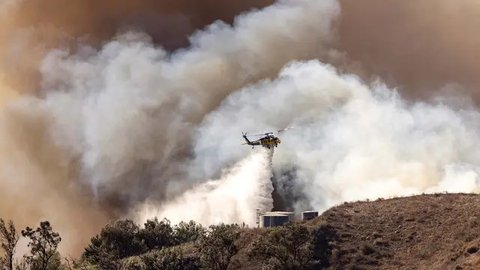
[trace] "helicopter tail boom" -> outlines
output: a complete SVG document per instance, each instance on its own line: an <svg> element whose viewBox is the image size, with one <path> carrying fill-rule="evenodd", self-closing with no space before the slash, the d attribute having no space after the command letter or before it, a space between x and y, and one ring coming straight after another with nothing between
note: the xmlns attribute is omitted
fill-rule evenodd
<svg viewBox="0 0 480 270"><path fill-rule="evenodd" d="M246 133L242 133L243 138L246 140L247 144L251 144L252 143L248 138L246 135L248 134Z"/></svg>

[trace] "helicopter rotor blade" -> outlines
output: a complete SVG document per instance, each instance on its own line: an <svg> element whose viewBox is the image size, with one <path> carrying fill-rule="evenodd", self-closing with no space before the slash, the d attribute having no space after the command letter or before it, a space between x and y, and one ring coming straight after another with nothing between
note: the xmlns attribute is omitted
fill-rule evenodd
<svg viewBox="0 0 480 270"><path fill-rule="evenodd" d="M252 134L248 136L265 136L271 133L269 132L266 133Z"/></svg>
<svg viewBox="0 0 480 270"><path fill-rule="evenodd" d="M279 133L287 131L291 129L293 129L293 127L287 127L283 129L276 131Z"/></svg>
<svg viewBox="0 0 480 270"><path fill-rule="evenodd" d="M293 129L293 127L286 127L286 128L271 132L267 132L255 134L251 134L248 136L266 136L270 134L279 133L284 132L288 130Z"/></svg>

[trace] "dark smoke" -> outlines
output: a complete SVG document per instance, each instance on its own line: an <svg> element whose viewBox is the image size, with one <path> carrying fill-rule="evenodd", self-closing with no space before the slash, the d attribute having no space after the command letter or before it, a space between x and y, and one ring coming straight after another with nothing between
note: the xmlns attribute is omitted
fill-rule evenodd
<svg viewBox="0 0 480 270"><path fill-rule="evenodd" d="M447 0L433 1L428 0L410 1L395 1L373 0L355 1L341 0L342 14L338 30L340 45L340 49L346 52L348 58L357 73L363 74L367 78L373 76L379 76L393 86L398 87L401 93L411 98L429 98L441 94L461 95L466 94L472 96L478 104L480 100L480 77L477 73L480 69L480 36L477 31L480 27L480 8L478 0L471 0L451 1Z"/></svg>
<svg viewBox="0 0 480 270"><path fill-rule="evenodd" d="M119 33L131 30L138 30L147 34L152 38L154 44L159 45L171 51L189 45L188 37L194 32L217 20L221 20L231 24L236 15L255 8L261 8L273 3L273 0L242 0L232 1L210 0L200 1L178 0L107 0L103 1L89 0L7 0L3 7L6 11L0 15L0 72L7 74L9 84L27 91L31 91L39 80L38 67L39 62L47 52L56 47L69 47L74 49L79 42L99 46L111 39Z"/></svg>
<svg viewBox="0 0 480 270"><path fill-rule="evenodd" d="M170 50L186 46L188 42L188 36L195 31L202 28L216 20L220 20L231 23L236 15L244 11L257 7L262 7L272 4L272 0L254 0L232 1L209 0L201 1L177 0L165 0L161 1L149 0L134 1L130 0L107 0L103 1L87 0L74 0L70 1L54 0L40 0L36 1L24 1L17 9L13 15L17 27L26 28L34 27L49 32L59 32L59 38L85 38L100 42L110 39L120 31L124 30L137 29L148 34L155 44L159 44Z"/></svg>

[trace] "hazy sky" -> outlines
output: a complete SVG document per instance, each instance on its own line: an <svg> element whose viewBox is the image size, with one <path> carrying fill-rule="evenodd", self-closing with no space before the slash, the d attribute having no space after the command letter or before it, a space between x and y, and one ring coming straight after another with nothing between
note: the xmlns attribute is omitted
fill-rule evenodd
<svg viewBox="0 0 480 270"><path fill-rule="evenodd" d="M270 177L264 169L272 169L283 184L285 195L298 200L289 202L297 207L326 207L341 200L390 195L453 189L456 180L465 191L477 191L476 174L479 157L473 146L477 138L477 104L480 100L479 53L480 5L476 0L401 1L365 0L361 1L325 0L240 0L236 1L146 0L9 0L0 2L0 188L0 216L13 219L22 227L48 218L64 237L64 250L78 252L95 232L113 218L149 213L171 213L178 209L190 209L182 202L194 197L208 214L204 220L215 220L215 211L208 212L230 188L241 184L237 175L248 175L241 168L256 168L249 148L240 148L241 131L261 131L294 125L298 126L274 156L273 167L263 166L252 179ZM221 215L233 209L248 217L255 206L241 204L243 197L239 195L227 205ZM259 181L243 193L265 205L265 182ZM364 194L358 190L364 185L371 186L372 193ZM386 160L395 165L380 168L377 164ZM373 130L355 135L355 129ZM358 182L353 175L346 172L358 173Z"/></svg>

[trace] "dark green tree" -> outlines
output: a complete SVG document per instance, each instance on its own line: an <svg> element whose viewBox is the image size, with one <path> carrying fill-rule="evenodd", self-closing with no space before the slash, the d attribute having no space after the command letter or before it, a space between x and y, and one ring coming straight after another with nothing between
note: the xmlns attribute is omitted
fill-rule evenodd
<svg viewBox="0 0 480 270"><path fill-rule="evenodd" d="M61 241L60 235L56 232L54 232L49 222L47 221L43 221L38 228L34 229L28 227L21 232L22 236L29 238L30 242L28 243L28 247L30 247L30 255L26 257L31 269L36 270L58 269L60 265L56 263L57 259L55 259L59 257L57 250L58 245Z"/></svg>
<svg viewBox="0 0 480 270"><path fill-rule="evenodd" d="M262 260L267 268L287 270L291 270L310 269L314 262L313 259L313 247L311 241L310 243L311 236L307 228L302 225L294 223L285 226L269 229L267 233L259 238L255 243L249 255L253 258Z"/></svg>
<svg viewBox="0 0 480 270"><path fill-rule="evenodd" d="M13 258L15 253L15 249L19 239L19 233L17 232L13 222L11 220L7 223L2 219L0 217L0 243L6 257L2 260L4 265L2 269L4 268L9 270L13 270Z"/></svg>
<svg viewBox="0 0 480 270"><path fill-rule="evenodd" d="M117 269L121 266L118 260L131 256L138 255L146 251L148 249L139 237L140 227L131 220L119 220L103 228L100 234L92 238L90 243L85 250L83 256L88 262L98 265L102 269Z"/></svg>
<svg viewBox="0 0 480 270"><path fill-rule="evenodd" d="M200 252L200 258L202 266L207 269L220 270L228 269L227 268L232 257L237 253L238 249L235 243L240 235L240 227L237 225L230 225L220 224L222 225L210 226L206 233L201 236L198 242L197 246Z"/></svg>
<svg viewBox="0 0 480 270"><path fill-rule="evenodd" d="M160 249L164 247L168 247L175 244L173 229L171 225L169 220L165 219L160 221L156 218L152 220L147 220L145 224L144 223L144 228L140 230L138 236L143 242L149 250Z"/></svg>
<svg viewBox="0 0 480 270"><path fill-rule="evenodd" d="M120 269L121 265L119 261L119 253L113 246L108 246L108 241L102 238L101 236L97 235L91 239L90 243L85 250L83 254L83 258L89 263L96 265L100 269L110 269L114 270L116 269Z"/></svg>
<svg viewBox="0 0 480 270"><path fill-rule="evenodd" d="M193 221L187 222L189 223L185 222L182 221L174 227L174 235L175 241L177 244L181 244L189 242L195 241L201 237L205 232L205 229L199 224Z"/></svg>

